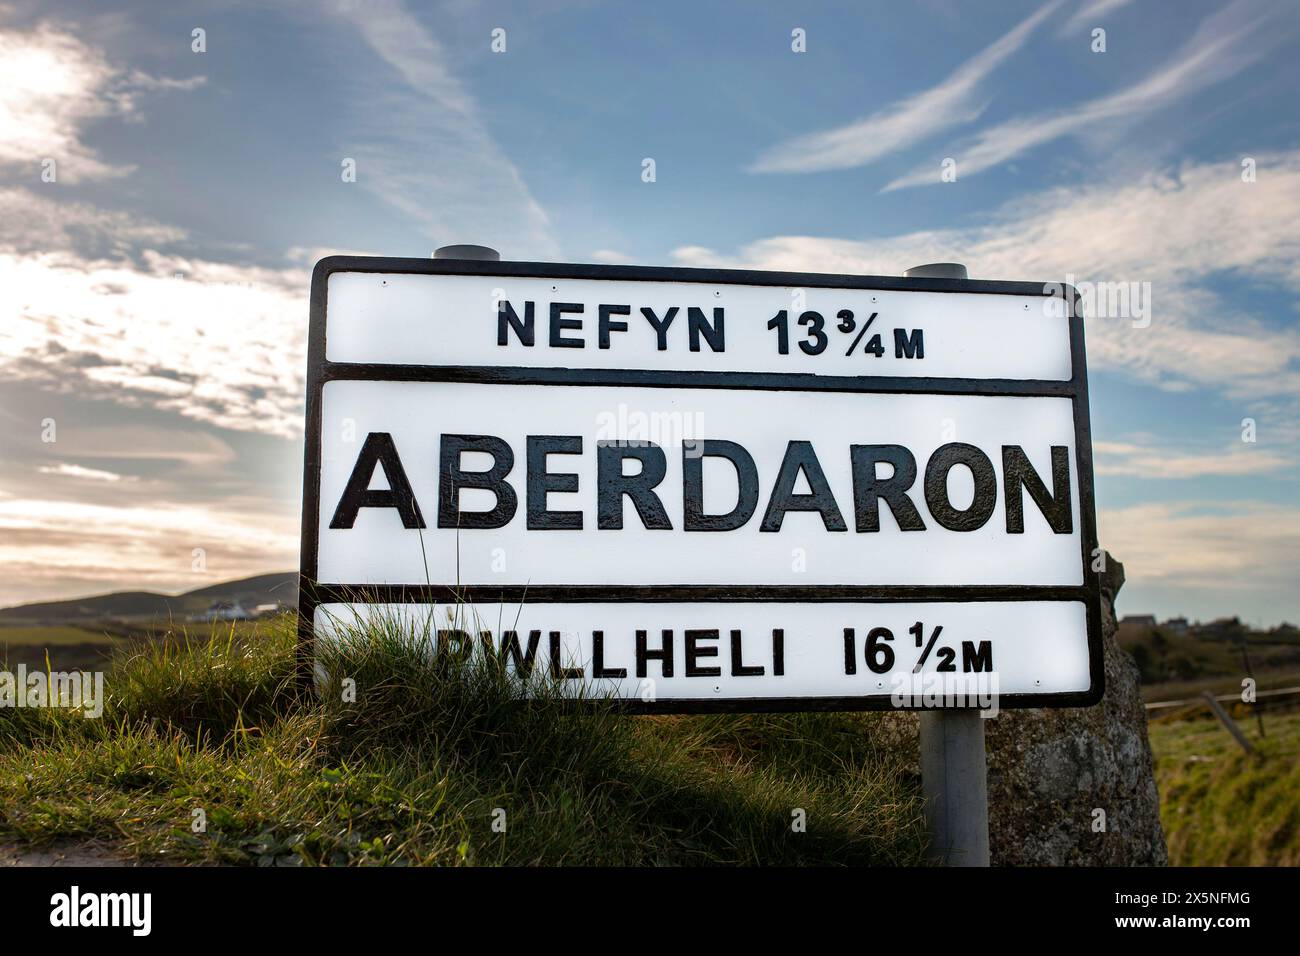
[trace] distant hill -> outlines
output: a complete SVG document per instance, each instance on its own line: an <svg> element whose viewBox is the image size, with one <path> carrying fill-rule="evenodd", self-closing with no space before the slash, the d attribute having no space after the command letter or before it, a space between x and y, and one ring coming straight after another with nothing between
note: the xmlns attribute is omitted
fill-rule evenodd
<svg viewBox="0 0 1300 956"><path fill-rule="evenodd" d="M296 606L297 596L297 572L277 572L212 585L177 595L143 591L126 591L61 601L35 603L0 609L0 624L56 624L114 619L182 619L193 614L201 614L217 601L238 602L246 607L274 603Z"/></svg>

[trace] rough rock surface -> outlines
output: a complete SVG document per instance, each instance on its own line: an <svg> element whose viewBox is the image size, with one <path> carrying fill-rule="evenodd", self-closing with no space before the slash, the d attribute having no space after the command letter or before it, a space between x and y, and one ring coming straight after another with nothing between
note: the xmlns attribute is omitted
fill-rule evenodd
<svg viewBox="0 0 1300 956"><path fill-rule="evenodd" d="M1105 683L1103 702L1094 708L1008 710L985 722L988 774L990 853L992 865L1166 865L1168 861L1136 664L1117 644L1113 600L1124 580L1123 565L1106 555L1102 601ZM917 756L918 721L915 714L885 714L886 732L898 746ZM1105 830L1097 830L1098 810L1104 811Z"/></svg>

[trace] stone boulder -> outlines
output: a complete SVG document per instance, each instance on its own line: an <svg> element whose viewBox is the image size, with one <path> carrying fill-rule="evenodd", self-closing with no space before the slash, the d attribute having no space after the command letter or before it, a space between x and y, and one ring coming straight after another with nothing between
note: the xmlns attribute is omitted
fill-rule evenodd
<svg viewBox="0 0 1300 956"><path fill-rule="evenodd" d="M1167 864L1167 851L1159 815L1159 802L1137 667L1117 643L1114 598L1124 580L1123 566L1107 554L1103 583L1103 628L1105 692L1101 703L1093 708L1005 710L985 721L991 861L993 865L1067 865L1130 866ZM919 722L914 712L883 715L888 746L904 749L914 760L919 760L917 740Z"/></svg>

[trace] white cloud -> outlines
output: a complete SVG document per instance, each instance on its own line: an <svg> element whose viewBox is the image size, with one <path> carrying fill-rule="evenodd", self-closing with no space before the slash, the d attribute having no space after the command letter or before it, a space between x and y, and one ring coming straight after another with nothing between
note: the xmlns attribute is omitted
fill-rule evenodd
<svg viewBox="0 0 1300 956"><path fill-rule="evenodd" d="M83 205L59 204L19 190L0 195L0 209L27 206L27 218L44 218L60 228L47 233L52 251L28 252L21 243L21 222L0 225L0 371L10 382L31 382L61 392L101 398L124 406L153 406L221 427L287 436L300 433L309 273L304 269L279 270L176 256L145 247L135 258L79 254L76 240L122 226L143 238L169 238L166 230Z"/></svg>
<svg viewBox="0 0 1300 956"><path fill-rule="evenodd" d="M959 261L967 264L973 277L1007 279L1151 282L1152 316L1149 328L1136 328L1130 319L1091 317L1087 324L1089 367L1116 370L1172 390L1206 386L1234 398L1300 397L1300 329L1275 315L1252 312L1247 302L1213 291L1216 273L1255 280L1293 294L1300 289L1300 150L1258 156L1258 182L1243 183L1238 160L1194 165L1132 181L1099 182L1083 188L1050 190L1004 206L986 226L909 233L866 241L783 235L752 243L733 256L697 247L677 248L673 258L685 265L891 275L923 262Z"/></svg>
<svg viewBox="0 0 1300 956"><path fill-rule="evenodd" d="M1161 479L1182 479L1202 477L1235 477L1271 473L1290 467L1291 459L1253 444L1239 442L1217 451L1189 451L1171 447L1127 442L1093 441L1096 475L1122 476Z"/></svg>
<svg viewBox="0 0 1300 956"><path fill-rule="evenodd" d="M39 474L114 483L126 480L133 480L129 477L117 473L99 469L95 469L68 463L61 463L53 466L41 466L38 470Z"/></svg>
<svg viewBox="0 0 1300 956"><path fill-rule="evenodd" d="M484 125L474 98L446 66L447 56L439 42L399 0L335 0L333 9L401 79L406 87L358 85L364 96L365 137L350 154L357 158L357 182L421 225L433 243L472 242L500 249L507 258L554 258L557 250L546 213L532 196L518 169L506 158Z"/></svg>
<svg viewBox="0 0 1300 956"><path fill-rule="evenodd" d="M154 247L182 241L188 236L185 230L117 210L110 210L56 196L56 186L30 188L0 187L0 249L13 253L58 252L74 252L79 255L123 257L143 246Z"/></svg>
<svg viewBox="0 0 1300 956"><path fill-rule="evenodd" d="M1065 110L1015 118L980 132L971 142L953 149L959 177L970 177L1037 147L1067 135L1082 136L1094 131L1109 132L1117 120L1134 120L1232 77L1265 54L1263 27L1272 20L1268 13L1247 6L1240 0L1206 19L1187 43L1168 61L1139 82L1120 91ZM940 168L930 161L886 185L881 192L941 183Z"/></svg>
<svg viewBox="0 0 1300 956"><path fill-rule="evenodd" d="M43 24L30 31L0 30L0 165L27 171L34 183L39 181L44 159L53 159L60 184L128 175L134 167L110 164L81 140L84 129L94 121L110 116L128 116L136 112L139 93L193 89L205 81L202 77L179 80L154 78L138 71L126 73L109 63L102 53L71 33Z"/></svg>
<svg viewBox="0 0 1300 956"><path fill-rule="evenodd" d="M1300 552L1300 509L1277 505L1186 501L1142 504L1099 512L1100 545L1124 562L1127 580L1134 585L1160 585L1189 590L1293 592Z"/></svg>
<svg viewBox="0 0 1300 956"><path fill-rule="evenodd" d="M981 84L999 66L1022 46L1040 23L1060 5L1058 1L1044 6L994 43L963 64L940 84L911 96L852 124L795 138L771 147L752 164L749 171L761 173L782 172L804 173L862 166L952 126L972 121L982 114L986 104L982 99Z"/></svg>

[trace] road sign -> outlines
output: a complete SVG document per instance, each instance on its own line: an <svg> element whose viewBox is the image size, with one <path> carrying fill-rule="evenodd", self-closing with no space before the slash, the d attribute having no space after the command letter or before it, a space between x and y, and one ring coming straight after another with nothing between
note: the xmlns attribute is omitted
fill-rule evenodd
<svg viewBox="0 0 1300 956"><path fill-rule="evenodd" d="M672 711L919 707L941 705L1078 706L1097 702L1102 689L1096 538L1082 325L1068 287L1030 283L501 262L330 257L317 264L312 285L300 608L305 638L327 639L356 615L397 614L437 628L440 652L503 654L514 668L551 676L577 697L617 697L635 709Z"/></svg>

